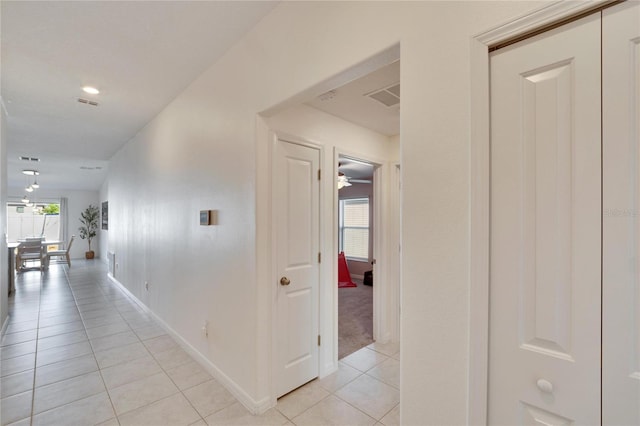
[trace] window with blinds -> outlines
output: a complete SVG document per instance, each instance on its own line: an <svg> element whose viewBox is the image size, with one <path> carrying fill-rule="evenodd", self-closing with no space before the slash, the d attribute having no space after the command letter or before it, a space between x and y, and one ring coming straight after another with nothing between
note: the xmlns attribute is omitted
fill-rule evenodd
<svg viewBox="0 0 640 426"><path fill-rule="evenodd" d="M369 256L369 225L370 221L369 214L369 198L358 198L356 199L350 199L340 200L340 213L339 240L340 250L344 252L346 257L361 260L368 260Z"/></svg>

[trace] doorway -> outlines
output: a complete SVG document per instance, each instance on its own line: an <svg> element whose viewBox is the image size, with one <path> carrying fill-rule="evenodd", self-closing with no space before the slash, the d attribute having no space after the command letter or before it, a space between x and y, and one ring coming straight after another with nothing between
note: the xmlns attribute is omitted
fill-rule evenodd
<svg viewBox="0 0 640 426"><path fill-rule="evenodd" d="M309 90L309 94L297 96L297 101L265 111L258 121L261 138L265 142L262 147L264 158L270 159L268 165L263 164L271 178L269 182L259 182L260 186L270 185L269 216L275 215L273 206L278 202L273 196L279 190L275 185L277 172L274 161L276 141L280 139L320 147L320 169L317 176L320 182L320 250L318 254L320 275L317 337L318 347L318 377L323 377L338 370L338 287L336 281L338 266L338 194L337 183L338 156L342 154L351 158L360 158L377 166L372 180L381 196L374 197L381 213L374 215L374 220L383 223L389 220L389 204L396 199L395 190L390 188L395 180L395 167L399 162L399 97L392 92L399 93L399 49L394 47L371 62L371 69L359 79L353 80L353 74L345 73L344 85L335 84L337 78ZM398 257L397 247L387 247L388 241L397 241L400 235L386 239L381 237L383 233L400 232L395 224L391 227L375 226L380 229L379 248L374 250L378 263L376 273L376 285L373 289L373 337L381 343L392 341L396 343L399 335L398 297L388 297L399 293L398 271L392 272L390 267L384 267L390 254ZM268 291L273 302L272 329L272 367L274 388L279 388L277 359L279 311L275 303L275 288L279 288L276 261L266 259L258 265L269 279ZM334 110L350 97L369 106L346 109L360 113L358 117ZM275 227L270 226L271 231L259 240L272 248L272 256L277 256ZM395 102L389 106L371 96L381 91L395 98ZM367 113L366 122L361 121L363 112L373 107L385 115L380 120ZM392 74L395 79L392 84L381 81L381 73ZM362 81L376 90L366 89L362 92ZM380 125L391 127L392 131L380 130ZM394 277L393 282L388 282L387 273ZM274 223L274 217L266 220ZM398 265L394 258L393 265Z"/></svg>
<svg viewBox="0 0 640 426"><path fill-rule="evenodd" d="M373 322L373 282L375 262L374 241L376 231L374 217L374 165L364 160L339 155L337 184L338 190L338 248L339 254L338 263L338 359L341 359L374 342Z"/></svg>
<svg viewBox="0 0 640 426"><path fill-rule="evenodd" d="M276 256L276 269L279 285L276 293L277 315L277 396L282 395L304 384L318 376L318 347L320 342L315 340L318 334L320 266L320 183L318 173L320 166L320 148L309 144L298 143L278 138L276 142L274 157L274 182L276 190L274 194L274 227L277 231L275 240Z"/></svg>

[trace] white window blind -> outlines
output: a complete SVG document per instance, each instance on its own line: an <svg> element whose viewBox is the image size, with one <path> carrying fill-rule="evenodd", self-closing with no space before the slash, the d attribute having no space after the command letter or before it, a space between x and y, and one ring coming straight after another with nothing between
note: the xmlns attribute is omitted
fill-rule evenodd
<svg viewBox="0 0 640 426"><path fill-rule="evenodd" d="M344 252L346 257L367 260L369 256L369 225L370 221L369 214L369 202L368 198L359 198L357 199L346 199L340 201L340 249Z"/></svg>

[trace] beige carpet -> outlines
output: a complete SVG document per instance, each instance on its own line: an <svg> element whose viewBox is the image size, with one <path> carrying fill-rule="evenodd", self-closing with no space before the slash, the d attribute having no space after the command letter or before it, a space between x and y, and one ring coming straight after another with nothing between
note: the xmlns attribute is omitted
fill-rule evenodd
<svg viewBox="0 0 640 426"><path fill-rule="evenodd" d="M373 320L372 316L373 306L373 287L363 285L361 280L354 279L358 287L346 288L339 288L339 341L338 354L340 359L372 343L373 343Z"/></svg>

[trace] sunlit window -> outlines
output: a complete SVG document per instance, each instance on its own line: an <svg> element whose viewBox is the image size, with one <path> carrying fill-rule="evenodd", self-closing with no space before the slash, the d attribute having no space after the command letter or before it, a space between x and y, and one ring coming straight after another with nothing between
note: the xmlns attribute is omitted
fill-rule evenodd
<svg viewBox="0 0 640 426"><path fill-rule="evenodd" d="M344 251L346 257L359 260L368 260L369 256L369 228L370 224L369 211L369 198L355 198L353 199L345 199L339 201L340 214L339 239L340 251Z"/></svg>
<svg viewBox="0 0 640 426"><path fill-rule="evenodd" d="M39 236L43 236L48 240L56 240L59 238L60 220L60 205L57 203L38 203L30 206L20 203L7 203L7 228L9 241L17 241L28 237Z"/></svg>

